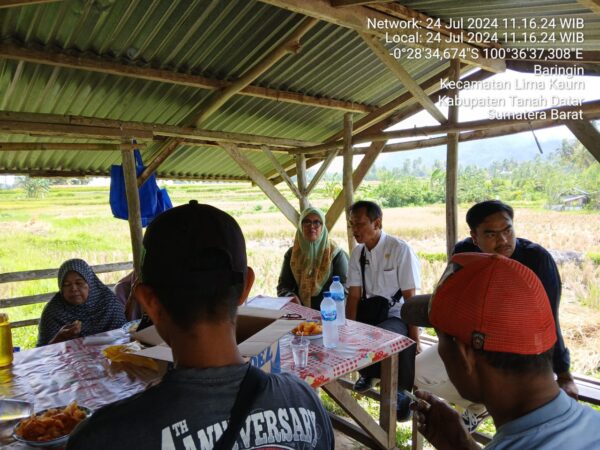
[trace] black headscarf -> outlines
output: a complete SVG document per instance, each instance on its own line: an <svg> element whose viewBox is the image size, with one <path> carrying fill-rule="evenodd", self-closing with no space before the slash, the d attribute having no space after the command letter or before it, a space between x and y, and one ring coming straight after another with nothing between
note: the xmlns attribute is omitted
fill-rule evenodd
<svg viewBox="0 0 600 450"><path fill-rule="evenodd" d="M49 342L64 325L70 324L77 320L82 321L81 334L83 336L99 333L120 327L126 322L123 305L112 291L100 281L91 268L86 262L80 259L72 259L63 263L59 269L58 276L58 283L59 291L48 303L43 310L39 326L38 346L47 345ZM86 282L90 288L86 301L80 305L73 305L66 301L61 292L64 279L67 273L72 271L78 273Z"/></svg>

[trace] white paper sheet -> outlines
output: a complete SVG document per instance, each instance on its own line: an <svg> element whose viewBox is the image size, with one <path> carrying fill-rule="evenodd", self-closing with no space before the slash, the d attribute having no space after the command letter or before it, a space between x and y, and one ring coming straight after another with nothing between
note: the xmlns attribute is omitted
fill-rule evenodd
<svg viewBox="0 0 600 450"><path fill-rule="evenodd" d="M246 306L256 308L260 308L274 310L280 310L281 308L292 300L292 297L271 297L260 295L254 297L247 300L245 304Z"/></svg>

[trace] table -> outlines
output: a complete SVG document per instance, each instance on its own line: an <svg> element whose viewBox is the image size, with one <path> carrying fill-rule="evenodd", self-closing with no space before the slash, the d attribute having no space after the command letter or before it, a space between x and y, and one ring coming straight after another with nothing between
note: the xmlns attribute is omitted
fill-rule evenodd
<svg viewBox="0 0 600 450"><path fill-rule="evenodd" d="M12 398L32 402L36 411L67 404L76 399L82 405L95 409L106 404L128 397L143 390L151 384L160 380L162 373L125 364L111 363L101 353L103 348L109 345L129 342L129 337L120 328L94 336L104 340L105 345L87 345L83 338L15 353L12 366L0 369L0 398ZM0 428L0 447L9 449L29 449L30 447L16 443L3 447L14 440L10 437L14 423L8 423Z"/></svg>
<svg viewBox="0 0 600 450"><path fill-rule="evenodd" d="M395 448L396 411L397 359L396 354L414 343L409 339L391 332L349 320L347 325L340 329L340 346L336 349L324 349L321 339L311 341L308 366L304 371L295 370L288 337L280 341L282 370L294 373L315 388L321 387L362 427L362 431L348 421L335 417L331 418L337 428L372 447ZM119 329L94 336L105 339L104 345L90 345L82 338L16 353L13 365L0 371L0 397L12 398L33 402L36 410L67 404L76 399L81 404L93 409L140 392L161 378L162 374L146 369L123 364L110 363L101 353L104 346L127 342L130 338ZM379 424L364 410L337 380L346 374L376 362L382 362L380 419ZM294 304L288 304L282 310L282 314L291 313L300 315L304 318L318 318L320 312ZM0 430L0 447L13 441L6 434L10 429ZM12 450L27 448L17 443L13 443L7 448Z"/></svg>
<svg viewBox="0 0 600 450"><path fill-rule="evenodd" d="M328 349L323 346L322 339L311 340L307 369L295 370L288 338L280 340L282 370L294 373L315 388L321 387L351 416L361 429L347 421L336 416L332 417L333 425L341 431L373 448L396 448L396 398L398 363L397 354L415 343L407 337L379 328L349 320L346 325L340 328L340 345L335 349ZM338 379L347 374L377 362L381 362L380 407L379 424L362 408ZM282 310L287 313L298 314L307 319L320 319L320 312L290 302Z"/></svg>

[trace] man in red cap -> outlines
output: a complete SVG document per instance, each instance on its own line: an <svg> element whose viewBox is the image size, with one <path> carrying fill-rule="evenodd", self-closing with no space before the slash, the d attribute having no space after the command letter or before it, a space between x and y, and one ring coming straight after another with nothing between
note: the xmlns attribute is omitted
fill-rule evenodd
<svg viewBox="0 0 600 450"><path fill-rule="evenodd" d="M402 316L411 325L435 327L439 338L439 352L450 379L461 395L472 402L483 403L493 418L498 432L485 449L568 449L572 450L600 448L600 414L570 398L555 382L552 367L552 354L557 338L554 320L544 287L535 273L517 261L498 255L475 253L455 254L433 294L414 297L403 305ZM466 430L458 413L445 402L425 391L417 391L416 395L421 399L413 405L419 431L438 449L480 449Z"/></svg>
<svg viewBox="0 0 600 450"><path fill-rule="evenodd" d="M557 337L557 342L554 348L552 360L557 383L570 396L577 399L578 391L570 370L570 353L564 342L559 322L559 307L561 295L561 281L557 266L549 252L540 245L525 239L516 237L513 225L514 212L511 206L497 200L488 200L473 205L465 215L470 231L470 236L456 244L453 253L478 252L502 255L521 263L533 271L541 281L546 293L554 317ZM486 413L485 408L479 404L473 404L460 396L446 374L438 354L437 346L432 346L417 356L416 363L415 384L420 388L431 392L464 409L463 418L470 431L474 431Z"/></svg>

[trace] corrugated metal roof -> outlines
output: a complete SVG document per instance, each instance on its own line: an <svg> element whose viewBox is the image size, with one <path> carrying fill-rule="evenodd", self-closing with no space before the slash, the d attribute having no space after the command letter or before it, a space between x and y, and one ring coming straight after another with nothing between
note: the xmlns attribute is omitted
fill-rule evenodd
<svg viewBox="0 0 600 450"><path fill-rule="evenodd" d="M0 10L0 40L28 47L41 47L46 51L105 58L142 67L168 70L223 80L236 80L288 37L305 17L258 1L238 0L133 0L66 0ZM211 90L89 71L0 58L0 111L58 114L173 125L192 125L188 121L206 104ZM406 90L354 31L321 21L303 37L301 53L286 56L254 81L252 85L380 107ZM338 132L342 128L343 111L240 95L235 95L201 125L207 129L319 142ZM493 16L570 15L586 17L586 38L596 50L600 20L574 1L533 0L524 5L516 1L407 1L400 2L431 15L444 18ZM46 150L25 152L0 152L0 170L17 172L59 170L81 171L90 174L107 174L111 165L120 161L119 151L77 151ZM243 178L247 175L220 148L186 145L179 147L159 168L158 175L166 177ZM403 66L419 83L441 71L447 61L423 60L403 60ZM0 134L1 142L99 142L99 140L46 138ZM249 151L248 156L264 174L273 171L269 161L260 151ZM146 161L152 160L160 144L152 142L143 152ZM293 164L293 157L280 153L276 155L283 164Z"/></svg>

